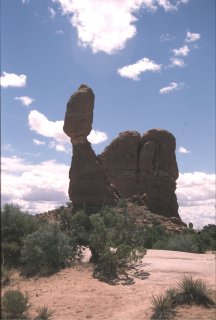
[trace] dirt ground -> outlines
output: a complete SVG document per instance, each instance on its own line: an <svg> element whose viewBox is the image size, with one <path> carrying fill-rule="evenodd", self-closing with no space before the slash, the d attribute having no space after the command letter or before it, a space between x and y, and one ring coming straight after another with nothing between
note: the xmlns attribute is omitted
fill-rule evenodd
<svg viewBox="0 0 216 320"><path fill-rule="evenodd" d="M191 275L195 278L200 278L204 280L215 290L216 288L216 280L215 257L212 253L202 254L195 254L179 252L158 250L148 250L138 270L144 272L144 280L134 278L135 283L131 285L111 285L99 281L93 278L91 266L84 262L82 266L66 269L50 277L22 279L16 273L13 277L11 284L13 288L19 288L20 290L29 294L31 306L29 312L31 316L36 315L36 309L45 305L49 307L53 312L52 320L83 320L87 319L98 320L127 320L150 319L152 313L151 308L151 299L153 295L157 295L164 292L171 287L175 287L178 281L182 279L183 275ZM205 320L215 320L216 316L215 309L209 309L194 306L192 307L177 308L178 313L175 319L194 320L202 319Z"/></svg>

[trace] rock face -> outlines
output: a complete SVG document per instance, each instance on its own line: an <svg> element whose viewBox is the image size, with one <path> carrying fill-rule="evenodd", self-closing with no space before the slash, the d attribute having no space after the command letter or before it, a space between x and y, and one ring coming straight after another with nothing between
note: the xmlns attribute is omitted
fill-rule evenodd
<svg viewBox="0 0 216 320"><path fill-rule="evenodd" d="M78 90L71 97L68 102L65 117L63 130L71 139L73 146L73 152L72 161L69 173L70 184L69 185L69 196L75 209L86 208L88 211L95 212L105 204L110 205L115 205L118 200L118 195L109 183L103 168L99 163L97 157L91 147L91 144L86 140L92 128L94 101L94 95L92 90L86 85L81 85Z"/></svg>
<svg viewBox="0 0 216 320"><path fill-rule="evenodd" d="M141 136L137 131L127 131L119 134L117 138L111 142L99 156L96 156L87 139L92 127L94 102L94 95L92 90L85 85L81 85L77 92L73 94L68 103L65 117L64 128L65 133L70 136L73 147L73 156L69 176L70 180L69 191L69 195L75 207L97 208L101 207L105 204L114 206L120 197L129 199L142 205L145 204L150 211L167 217L175 217L179 219L177 198L175 194L178 171L175 154L176 143L174 137L170 132L160 129L153 129L148 131Z"/></svg>
<svg viewBox="0 0 216 320"><path fill-rule="evenodd" d="M169 217L179 217L177 199L175 194L176 186L176 181L178 177L178 169L176 161L175 152L176 144L174 136L166 130L158 129L154 129L144 133L142 138L138 132L128 131L121 133L104 151L100 156L100 162L106 172L108 177L124 197L129 198L133 201L139 202L145 204L151 212L163 215Z"/></svg>

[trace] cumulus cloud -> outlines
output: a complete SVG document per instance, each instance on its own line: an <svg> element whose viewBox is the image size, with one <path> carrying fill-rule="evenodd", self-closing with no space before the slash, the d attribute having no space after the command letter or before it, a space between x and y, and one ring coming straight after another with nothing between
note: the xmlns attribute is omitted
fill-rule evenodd
<svg viewBox="0 0 216 320"><path fill-rule="evenodd" d="M176 90L180 90L184 88L185 84L183 83L179 83L174 82L170 83L167 87L164 87L159 90L160 94L167 94L171 92Z"/></svg>
<svg viewBox="0 0 216 320"><path fill-rule="evenodd" d="M107 134L104 132L98 131L100 130L95 130L93 129L90 133L87 138L90 143L93 144L98 144L106 141L108 138Z"/></svg>
<svg viewBox="0 0 216 320"><path fill-rule="evenodd" d="M1 87L5 88L10 87L24 87L26 86L27 76L23 74L18 75L14 73L8 73L4 71L3 70L3 74L0 78Z"/></svg>
<svg viewBox="0 0 216 320"><path fill-rule="evenodd" d="M46 137L53 138L57 141L60 142L65 142L69 141L69 139L63 131L63 121L50 121L45 115L41 113L36 110L32 110L29 114L29 118L28 116L30 130L34 131L39 134Z"/></svg>
<svg viewBox="0 0 216 320"><path fill-rule="evenodd" d="M199 33L195 33L187 32L185 41L189 43L194 42L199 40L201 36Z"/></svg>
<svg viewBox="0 0 216 320"><path fill-rule="evenodd" d="M67 193L68 185L68 173L69 167L63 164L58 163L54 160L45 161L40 163L30 163L23 159L15 156L13 157L2 157L2 203L8 202L9 203L15 203L21 206L24 210L28 210L34 212L41 212L53 209L57 206L64 204L68 199Z"/></svg>
<svg viewBox="0 0 216 320"><path fill-rule="evenodd" d="M156 72L160 71L162 66L149 59L144 57L145 58L143 58L139 60L135 63L131 65L128 65L118 69L117 73L118 72L120 76L135 80L139 80L139 76L140 74L148 71L151 72Z"/></svg>
<svg viewBox="0 0 216 320"><path fill-rule="evenodd" d="M137 19L135 15L139 10L144 9L152 11L156 11L160 6L166 11L177 10L178 6L184 1L174 0L176 1L164 0L108 0L110 1L102 0L51 0L54 2L59 4L62 13L69 16L72 26L76 28L79 41L79 44L85 47L89 45L94 53L101 51L106 53L111 54L125 47L127 41L136 35L136 28L135 23Z"/></svg>
<svg viewBox="0 0 216 320"><path fill-rule="evenodd" d="M191 152L184 147L180 146L178 150L179 153L184 154L190 153Z"/></svg>
<svg viewBox="0 0 216 320"><path fill-rule="evenodd" d="M33 139L33 143L36 145L45 145L45 142L37 139Z"/></svg>
<svg viewBox="0 0 216 320"><path fill-rule="evenodd" d="M184 61L182 59L176 58L171 58L171 62L170 67L184 67L185 65Z"/></svg>
<svg viewBox="0 0 216 320"><path fill-rule="evenodd" d="M59 121L50 121L45 115L41 113L36 110L32 110L29 114L28 121L29 119L29 128L36 133L48 138L52 138L49 144L49 147L54 149L59 152L64 152L68 153L70 149L70 140L68 136L63 132L63 120ZM98 144L103 142L107 140L108 138L106 133L98 130L93 129L90 134L87 138L93 144Z"/></svg>
<svg viewBox="0 0 216 320"><path fill-rule="evenodd" d="M203 172L192 172L190 173L180 173L179 178L177 181L177 196L180 208L180 214L183 220L188 223L190 220L196 227L200 227L209 223L215 223L215 186L216 178L215 174L210 174Z"/></svg>
<svg viewBox="0 0 216 320"><path fill-rule="evenodd" d="M31 105L34 101L34 99L28 96L21 96L19 97L15 97L14 99L19 101L25 106L27 106Z"/></svg>
<svg viewBox="0 0 216 320"><path fill-rule="evenodd" d="M190 50L188 46L187 45L183 45L185 46L178 48L180 49L172 49L172 53L173 52L175 56L187 56L189 54Z"/></svg>

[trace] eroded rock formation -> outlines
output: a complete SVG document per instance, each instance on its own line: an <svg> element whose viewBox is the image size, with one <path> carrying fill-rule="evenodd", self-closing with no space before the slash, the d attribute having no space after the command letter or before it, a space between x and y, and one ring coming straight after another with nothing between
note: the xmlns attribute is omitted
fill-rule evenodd
<svg viewBox="0 0 216 320"><path fill-rule="evenodd" d="M178 177L178 169L176 161L175 152L176 144L174 136L166 130L158 129L148 130L141 138L139 132L129 131L121 133L104 151L99 157L101 164L104 168L108 177L124 197L146 204L150 211L159 214L170 217L179 217L178 212L178 206L175 193L176 187L176 180Z"/></svg>
<svg viewBox="0 0 216 320"><path fill-rule="evenodd" d="M170 132L160 129L153 129L148 131L141 136L137 131L127 131L120 134L99 156L96 156L89 143L87 137L92 128L94 101L94 95L92 90L85 85L81 85L77 92L73 94L68 103L65 117L64 128L65 133L70 136L73 147L73 156L69 176L70 180L69 191L69 195L75 207L97 208L101 207L105 204L110 205L115 205L119 197L128 198L138 203L145 204L151 212L163 215L169 217L175 217L179 218L177 198L175 194L178 171L175 154L176 143L174 137Z"/></svg>
<svg viewBox="0 0 216 320"><path fill-rule="evenodd" d="M78 90L71 97L68 102L65 117L63 130L71 139L73 147L73 153L71 165L69 173L70 184L69 185L69 196L75 209L84 208L90 211L96 211L104 205L114 205L118 202L118 197L115 191L109 183L103 168L100 164L96 155L87 139L88 136L92 128L94 103L94 95L92 90L86 85L81 85Z"/></svg>

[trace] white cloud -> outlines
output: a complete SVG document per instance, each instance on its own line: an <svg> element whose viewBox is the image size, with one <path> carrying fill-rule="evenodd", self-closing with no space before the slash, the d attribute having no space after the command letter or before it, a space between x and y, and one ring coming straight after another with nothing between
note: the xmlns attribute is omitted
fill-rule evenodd
<svg viewBox="0 0 216 320"><path fill-rule="evenodd" d="M10 87L24 87L26 86L27 76L23 74L19 75L12 73L8 73L4 71L3 72L3 76L0 77L0 79L1 87L5 88Z"/></svg>
<svg viewBox="0 0 216 320"><path fill-rule="evenodd" d="M80 45L85 47L89 45L94 53L101 51L111 54L125 47L127 41L136 35L136 28L135 23L137 19L134 14L143 8L147 10L155 11L160 7L164 8L165 11L177 10L178 6L182 3L178 1L171 2L170 0L108 0L110 1L102 0L52 0L53 2L58 3L63 14L69 16L72 26L76 28Z"/></svg>
<svg viewBox="0 0 216 320"><path fill-rule="evenodd" d="M188 46L187 45L183 45L185 46L178 48L180 49L172 49L172 53L173 52L175 56L187 56L189 54L190 50Z"/></svg>
<svg viewBox="0 0 216 320"><path fill-rule="evenodd" d="M185 41L189 43L194 42L199 40L201 36L200 35L199 33L195 33L187 32Z"/></svg>
<svg viewBox="0 0 216 320"><path fill-rule="evenodd" d="M67 154L71 153L71 151L69 147L69 144L60 143L56 143L56 142L52 140L51 142L50 140L49 147L49 148L54 149L58 152L60 152L69 153Z"/></svg>
<svg viewBox="0 0 216 320"><path fill-rule="evenodd" d="M49 147L54 149L59 152L64 152L68 153L70 149L70 139L63 131L63 125L64 121L51 121L44 115L36 110L32 110L29 114L29 129L45 137L55 139L49 142ZM98 144L103 142L107 140L108 138L106 133L98 130L93 129L87 138L93 144Z"/></svg>
<svg viewBox="0 0 216 320"><path fill-rule="evenodd" d="M177 10L177 6L172 4L169 0L157 0L159 6L162 6L166 12L170 11Z"/></svg>
<svg viewBox="0 0 216 320"><path fill-rule="evenodd" d="M22 96L20 97L16 97L13 99L20 101L23 105L28 106L32 104L35 100L33 98L26 96Z"/></svg>
<svg viewBox="0 0 216 320"><path fill-rule="evenodd" d="M37 139L33 139L33 143L38 146L39 145L45 145L45 142Z"/></svg>
<svg viewBox="0 0 216 320"><path fill-rule="evenodd" d="M24 210L28 210L34 212L41 212L53 209L57 206L64 204L68 199L67 191L69 182L68 177L69 166L58 163L54 160L45 161L40 163L30 163L21 158L15 157L2 157L2 203L8 202L9 203L16 203L21 206Z"/></svg>
<svg viewBox="0 0 216 320"><path fill-rule="evenodd" d="M171 62L170 67L184 67L185 65L184 61L182 59L176 58L171 58Z"/></svg>
<svg viewBox="0 0 216 320"><path fill-rule="evenodd" d="M22 4L28 4L30 0L22 0Z"/></svg>
<svg viewBox="0 0 216 320"><path fill-rule="evenodd" d="M63 131L63 121L51 121L44 115L36 110L34 110L29 113L29 126L32 131L34 131L39 134L46 137L53 138L57 141L60 142L67 142L70 140L67 136Z"/></svg>
<svg viewBox="0 0 216 320"><path fill-rule="evenodd" d="M183 220L183 221L187 222L191 221L196 227L200 227L209 223L215 223L215 186L216 178L215 174L209 174L202 172L193 172L191 173L184 173L179 175L179 179L177 181L177 196L180 208L180 214Z"/></svg>
<svg viewBox="0 0 216 320"><path fill-rule="evenodd" d="M174 82L170 83L167 87L164 87L159 90L160 94L167 94L171 92L176 90L180 90L184 88L185 84L183 83L179 83Z"/></svg>
<svg viewBox="0 0 216 320"><path fill-rule="evenodd" d="M104 132L100 132L102 131L92 129L92 131L90 133L87 138L90 143L93 144L98 144L103 142L107 140L108 138L107 134Z"/></svg>
<svg viewBox="0 0 216 320"><path fill-rule="evenodd" d="M162 42L166 42L171 41L175 39L176 38L168 33L165 34L162 34L160 37L160 41Z"/></svg>
<svg viewBox="0 0 216 320"><path fill-rule="evenodd" d="M178 150L179 153L184 154L190 153L191 152L184 147L180 146Z"/></svg>
<svg viewBox="0 0 216 320"><path fill-rule="evenodd" d="M123 77L129 78L135 80L139 80L139 75L144 72L150 71L151 72L156 72L160 71L162 66L152 61L147 58L141 58L143 59L139 60L134 64L125 66L123 68L119 68L118 71L119 75Z"/></svg>
<svg viewBox="0 0 216 320"><path fill-rule="evenodd" d="M62 30L56 30L56 34L64 34L64 31Z"/></svg>
<svg viewBox="0 0 216 320"><path fill-rule="evenodd" d="M48 11L50 15L50 16L52 19L56 16L56 12L52 7L48 7Z"/></svg>

